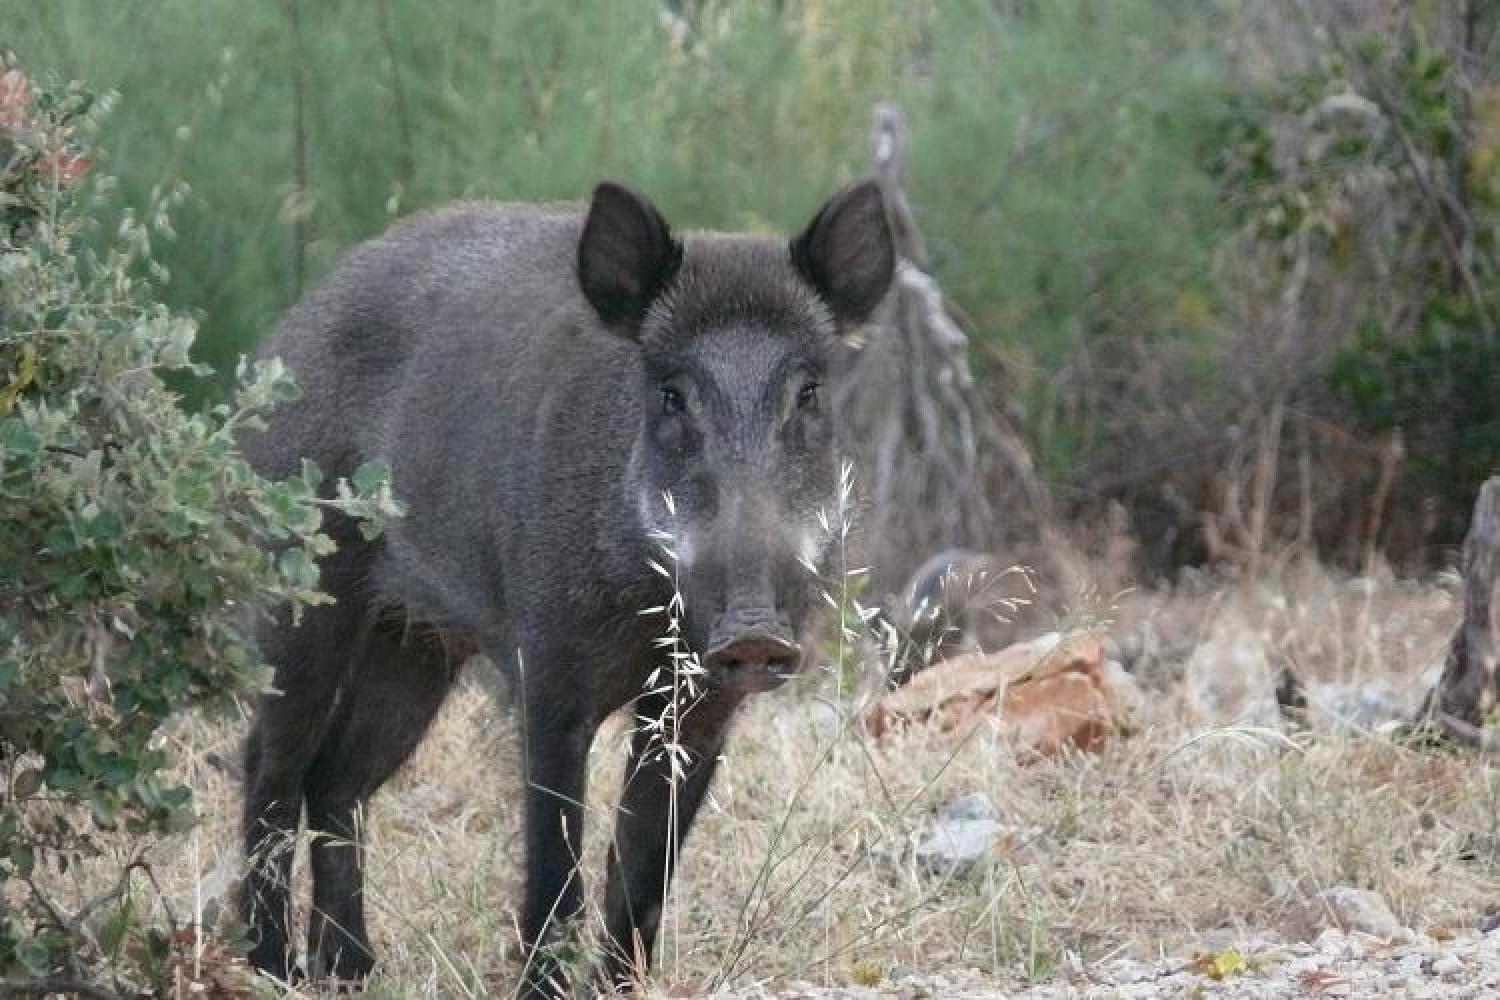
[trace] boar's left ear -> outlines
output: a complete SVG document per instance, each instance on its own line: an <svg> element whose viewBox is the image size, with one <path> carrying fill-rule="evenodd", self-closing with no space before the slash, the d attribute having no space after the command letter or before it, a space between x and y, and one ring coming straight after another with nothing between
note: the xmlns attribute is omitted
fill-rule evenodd
<svg viewBox="0 0 1500 1000"><path fill-rule="evenodd" d="M660 295L679 267L683 250L664 219L649 201L626 186L605 180L595 187L578 247L577 270L581 290L602 321L614 330L634 338L651 303Z"/></svg>
<svg viewBox="0 0 1500 1000"><path fill-rule="evenodd" d="M803 233L790 243L793 264L832 310L841 327L847 328L866 320L884 296L892 279L895 266L895 250L880 188L873 179L855 182L831 197Z"/></svg>

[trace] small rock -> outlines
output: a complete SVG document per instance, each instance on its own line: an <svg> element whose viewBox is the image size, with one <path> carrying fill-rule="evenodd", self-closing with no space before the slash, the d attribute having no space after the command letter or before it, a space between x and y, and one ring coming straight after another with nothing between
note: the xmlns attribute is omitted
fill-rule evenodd
<svg viewBox="0 0 1500 1000"><path fill-rule="evenodd" d="M986 794L979 792L963 796L947 803L938 809L937 814L940 820L946 822L987 820L999 822L1000 813L992 801Z"/></svg>
<svg viewBox="0 0 1500 1000"><path fill-rule="evenodd" d="M1338 723L1358 729L1375 730L1387 723L1400 721L1409 714L1410 708L1389 684L1377 682L1365 684L1350 684L1332 683L1311 685L1307 694L1313 705L1327 713Z"/></svg>
<svg viewBox="0 0 1500 1000"><path fill-rule="evenodd" d="M1319 933L1314 943L1318 953L1328 954L1339 950L1343 945L1346 939L1344 931L1337 927L1327 927Z"/></svg>
<svg viewBox="0 0 1500 1000"><path fill-rule="evenodd" d="M1132 984L1149 982L1157 977L1157 970L1150 964L1126 959L1116 963L1113 978L1116 983L1125 984Z"/></svg>
<svg viewBox="0 0 1500 1000"><path fill-rule="evenodd" d="M1464 963L1455 955L1449 954L1438 957L1432 964L1432 972L1439 976L1447 976L1460 974L1465 971Z"/></svg>
<svg viewBox="0 0 1500 1000"><path fill-rule="evenodd" d="M216 866L203 874L198 887L198 895L202 908L198 918L204 926L213 927L234 911L233 898L239 888L239 867L234 858L230 856L220 860Z"/></svg>
<svg viewBox="0 0 1500 1000"><path fill-rule="evenodd" d="M810 699L805 702L797 722L799 727L804 725L821 739L833 741L841 738L845 731L848 721L842 708L837 704L819 699Z"/></svg>
<svg viewBox="0 0 1500 1000"><path fill-rule="evenodd" d="M1196 952L1204 952L1212 954L1241 949L1243 945L1241 932L1231 927L1219 927L1202 931L1195 935L1192 942L1192 950Z"/></svg>
<svg viewBox="0 0 1500 1000"><path fill-rule="evenodd" d="M989 855L1005 828L999 821L999 810L985 793L972 793L946 803L938 809L935 818L914 836L913 855L917 863L930 872L939 873L964 870Z"/></svg>
<svg viewBox="0 0 1500 1000"><path fill-rule="evenodd" d="M1193 650L1184 667L1183 692L1187 710L1195 722L1211 724L1235 723L1279 730L1283 724L1276 696L1276 678L1263 635L1238 608L1230 608L1215 618L1203 640Z"/></svg>
<svg viewBox="0 0 1500 1000"><path fill-rule="evenodd" d="M1495 930L1500 927L1500 913L1491 913L1483 916L1480 921L1478 927L1481 933L1487 934Z"/></svg>
<svg viewBox="0 0 1500 1000"><path fill-rule="evenodd" d="M243 762L238 754L225 755L215 751L210 751L205 754L204 761L211 767L221 772L232 780L243 780L244 776Z"/></svg>
<svg viewBox="0 0 1500 1000"><path fill-rule="evenodd" d="M996 839L1004 828L998 821L986 819L936 821L917 834L913 847L913 856L918 864L929 871L936 873L965 870L990 854Z"/></svg>
<svg viewBox="0 0 1500 1000"><path fill-rule="evenodd" d="M1323 891L1318 897L1334 922L1346 930L1357 931L1394 941L1410 941L1415 935L1396 919L1383 898L1377 892L1351 887L1336 887Z"/></svg>

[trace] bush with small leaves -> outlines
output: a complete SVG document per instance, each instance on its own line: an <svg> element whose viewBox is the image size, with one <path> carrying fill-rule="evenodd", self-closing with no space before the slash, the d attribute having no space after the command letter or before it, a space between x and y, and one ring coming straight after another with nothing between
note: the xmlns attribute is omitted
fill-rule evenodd
<svg viewBox="0 0 1500 1000"><path fill-rule="evenodd" d="M83 893L68 873L119 855L119 843L145 844L193 823L190 790L170 782L160 729L174 713L224 706L268 677L246 635L255 615L288 601L294 609L322 601L314 559L333 546L319 528L327 505L363 518L367 532L398 511L381 468L366 467L331 500L320 499L321 472L309 463L289 482L266 482L237 453L235 434L297 389L279 364L242 365L232 399L199 413L184 410L162 375L181 380L204 374L188 357L196 326L154 302L154 288L165 276L152 260L152 239L169 235L168 210L181 191L160 191L141 216L127 216L110 239L84 240L90 208L111 182L92 175L87 142L105 105L76 86L47 88L0 58L0 994L166 995L193 931L172 926L165 907L152 906L150 857L133 848L110 876Z"/></svg>

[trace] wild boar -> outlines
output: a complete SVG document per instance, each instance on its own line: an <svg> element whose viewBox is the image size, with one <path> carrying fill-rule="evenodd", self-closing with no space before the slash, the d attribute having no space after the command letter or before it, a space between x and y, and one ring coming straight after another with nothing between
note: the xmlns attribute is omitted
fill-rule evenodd
<svg viewBox="0 0 1500 1000"><path fill-rule="evenodd" d="M420 742L468 652L483 651L513 678L524 746L526 878L520 922L532 996L559 988L562 977L549 948L584 905L575 859L581 847L586 756L600 721L626 705L645 718L676 710L688 762L669 810L668 761L638 732L610 851L604 912L610 952L599 975L624 983L652 953L668 866L708 787L735 710L750 693L776 687L797 669L815 571L827 545L818 514L836 500L837 433L825 383L836 341L870 317L891 282L896 257L878 184L866 179L835 194L795 239L704 233L676 235L649 201L619 183L599 183L586 210L467 204L419 217L356 249L288 315L261 350L286 361L304 391L243 445L261 472L284 478L310 457L333 479L372 459L385 460L407 513L372 542L336 513L327 526L340 548L321 563L323 586L337 601L265 629L261 650L275 669L273 689L260 697L247 746L243 831L250 862L241 897L257 967L285 977L295 968L287 918L292 841L304 807L313 838L310 967L319 975L359 979L373 966L363 910L359 809ZM681 638L702 667L690 705L647 690L647 679L666 664L659 613L679 593Z"/></svg>

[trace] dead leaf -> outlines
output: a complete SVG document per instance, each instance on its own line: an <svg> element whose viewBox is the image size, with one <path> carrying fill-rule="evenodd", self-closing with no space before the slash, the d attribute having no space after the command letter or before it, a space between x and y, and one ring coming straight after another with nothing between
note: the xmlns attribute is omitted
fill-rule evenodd
<svg viewBox="0 0 1500 1000"><path fill-rule="evenodd" d="M1321 993L1327 995L1342 995L1348 992L1350 984L1346 978L1324 968L1310 968L1298 973L1298 983L1303 991L1311 993Z"/></svg>
<svg viewBox="0 0 1500 1000"><path fill-rule="evenodd" d="M22 346L15 374L8 384L0 389L0 417L8 414L22 391L34 380L35 374L36 351L34 345L27 343Z"/></svg>
<svg viewBox="0 0 1500 1000"><path fill-rule="evenodd" d="M1241 974L1249 970L1249 964L1242 953L1232 948L1217 953L1195 952L1189 963L1189 968L1193 971L1218 981L1230 976Z"/></svg>

